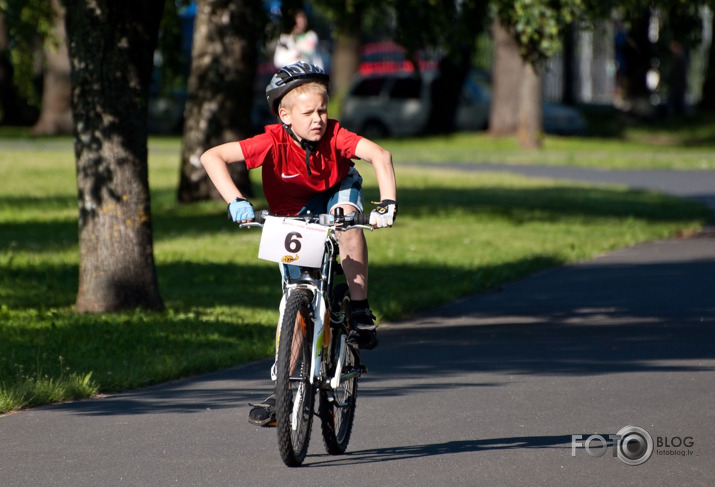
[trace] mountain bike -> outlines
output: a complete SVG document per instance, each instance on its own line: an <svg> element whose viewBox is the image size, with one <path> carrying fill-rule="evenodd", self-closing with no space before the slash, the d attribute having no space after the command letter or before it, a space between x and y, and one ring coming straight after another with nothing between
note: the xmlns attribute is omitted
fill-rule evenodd
<svg viewBox="0 0 715 487"><path fill-rule="evenodd" d="M337 233L353 228L373 229L367 223L369 216L356 213L344 215L339 207L336 214L307 215L286 217L269 215L265 212L258 214L255 222L241 224L241 227L263 226L258 258L280 263L283 294L280 305L276 360L272 374L276 387L276 425L280 455L286 465L292 467L301 465L307 454L314 414L319 416L324 444L328 454L342 454L346 451L352 431L357 399L358 378L368 370L360 361L359 351L346 343L350 327L348 307L350 296L347 284L335 279L344 273L338 260L339 250ZM317 413L314 408L316 394L318 398Z"/></svg>

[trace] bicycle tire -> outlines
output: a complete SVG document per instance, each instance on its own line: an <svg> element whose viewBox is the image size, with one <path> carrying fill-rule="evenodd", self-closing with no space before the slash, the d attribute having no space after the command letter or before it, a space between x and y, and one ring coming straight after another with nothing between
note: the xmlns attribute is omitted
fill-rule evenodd
<svg viewBox="0 0 715 487"><path fill-rule="evenodd" d="M298 289L293 291L287 299L281 325L276 375L276 425L281 459L288 467L296 467L301 465L307 453L311 431L315 394L315 386L311 384L309 376L311 359L312 325L309 316L312 295L310 291ZM295 363L291 366L291 355Z"/></svg>
<svg viewBox="0 0 715 487"><path fill-rule="evenodd" d="M326 451L330 455L344 454L347 449L353 426L356 407L358 383L358 377L356 376L341 382L337 390L327 389L321 389L319 399L319 416L321 420L321 430ZM346 346L342 367L343 375L360 367L358 352L350 346ZM332 371L337 364L341 337L347 332L347 328L335 327L332 333L331 359ZM345 297L349 298L349 292L345 284L339 284L333 292L333 307L340 307L341 312L347 313Z"/></svg>

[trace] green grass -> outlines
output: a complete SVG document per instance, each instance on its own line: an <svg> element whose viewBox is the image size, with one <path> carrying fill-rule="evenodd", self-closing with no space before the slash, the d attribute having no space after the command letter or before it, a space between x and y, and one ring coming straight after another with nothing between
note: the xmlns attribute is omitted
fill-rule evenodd
<svg viewBox="0 0 715 487"><path fill-rule="evenodd" d="M590 132L602 135L586 137L565 137L545 136L543 151L521 151L515 138L493 138L485 133L460 133L449 136L425 138L417 145L410 139L381 141L393 154L396 161L462 163L526 164L540 164L615 169L641 169L704 170L715 169L715 115L707 114L648 124L632 125L625 121L617 123L610 111L608 116L591 115L587 118L591 127Z"/></svg>
<svg viewBox="0 0 715 487"><path fill-rule="evenodd" d="M76 197L72 141L66 138L3 137L0 132L0 366L0 412L126 389L213 370L271 355L280 290L276 265L256 259L260 232L237 229L226 221L224 205L215 201L180 207L175 203L180 143L176 138L155 138L150 143L150 174L156 263L161 293L168 310L164 313L74 314L78 267ZM401 212L395 228L368 233L371 261L371 303L383 321L409 315L459 297L483 291L552 266L587 259L604 252L639 242L696 230L712 216L701 205L650 192L629 191L623 188L531 180L513 175L421 170L399 165L432 151L468 162L475 147L492 147L497 160L526 157L503 141L492 141L482 135L461 135L449 138L417 141L390 141L397 165ZM585 156L594 150L590 140L548 138L546 147L564 145ZM367 200L378 198L369 166L357 163L365 178ZM671 167L690 166L688 149L673 149ZM658 157L659 147L647 155L634 153L635 166ZM540 153L545 160L554 157L550 148Z"/></svg>

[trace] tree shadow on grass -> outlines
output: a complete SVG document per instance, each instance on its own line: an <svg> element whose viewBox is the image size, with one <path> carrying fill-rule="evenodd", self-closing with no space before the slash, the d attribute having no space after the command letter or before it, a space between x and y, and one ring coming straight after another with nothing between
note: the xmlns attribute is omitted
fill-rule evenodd
<svg viewBox="0 0 715 487"><path fill-rule="evenodd" d="M682 203L660 194L563 185L558 187L453 189L436 187L401 191L401 221L407 221L415 216L437 216L458 212L469 215L492 215L517 225L535 221L570 221L574 218L592 219L601 217L638 218L654 222L673 222L697 219L707 221L711 216L707 209L695 203L684 208ZM77 271L73 266L41 263L36 266L13 266L14 257L21 252L51 253L69 249L77 245L77 222L71 220L0 223L0 256L3 260L3 276L0 280L0 295L7 305L20 307L69 305L73 303L77 286ZM169 304L194 302L198 305L235 303L242 298L233 294L228 298L230 288L240 279L262 293L277 285L277 276L269 268L247 263L234 267L218 264L204 264L188 261L157 265L162 294ZM214 214L178 207L170 211L154 212L154 242L170 241L175 238L235 233L237 246L244 244L249 236L255 240L255 233L243 232L227 223L219 210ZM510 263L506 267L526 267L526 273L561 264L559 260L547 255L533 257L534 262ZM458 268L425 269L421 265L399 268L400 274L409 277L408 282L430 272L443 273L456 272L461 280ZM43 199L32 197L0 197L0 206L40 206L48 203ZM49 204L63 206L77 203L71 198L52 198ZM493 272L483 268L489 274L523 277L525 272ZM491 286L470 286L464 292L485 290ZM219 282L227 291L222 294L212 282Z"/></svg>
<svg viewBox="0 0 715 487"><path fill-rule="evenodd" d="M417 216L435 216L461 210L472 215L490 215L509 220L518 225L527 221L544 221L553 222L575 218L641 218L652 222L674 221L699 218L705 220L711 217L709 210L695 202L685 208L680 200L657 193L563 184L557 186L515 188L501 187L459 188L432 187L421 189L405 189L400 192L401 220ZM77 244L77 220L5 222L0 224L0 250L22 251L26 250L50 252ZM190 207L175 207L164 211L153 210L154 241L159 242L179 237L204 236L217 232L235 232L238 242L243 235L225 220L222 205L216 204L221 208L212 213L204 209L197 213ZM61 206L76 205L76 200L69 197L54 197L49 203L42 197L8 197L0 197L0 206L19 209L28 206L57 205Z"/></svg>
<svg viewBox="0 0 715 487"><path fill-rule="evenodd" d="M371 264L374 287L382 290L373 299L375 307L394 317L436 305L454 298L455 288L460 295L477 293L563 263L558 259L550 257L530 257L496 265L480 267L479 273L459 265L427 265L423 263L413 265ZM280 274L277 266L261 264L203 263L181 261L157 265L160 291L168 309L181 312L214 307L248 307L252 309L277 310L281 295ZM73 306L76 296L78 281L78 270L76 265L45 264L37 267L20 266L7 268L0 277L0 303L11 309L26 310L30 309L43 310ZM445 283L457 284L446 289Z"/></svg>

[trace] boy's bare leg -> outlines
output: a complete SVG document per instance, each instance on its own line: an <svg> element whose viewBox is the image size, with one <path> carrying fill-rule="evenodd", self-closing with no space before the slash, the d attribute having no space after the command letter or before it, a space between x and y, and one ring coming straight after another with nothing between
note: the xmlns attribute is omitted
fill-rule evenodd
<svg viewBox="0 0 715 487"><path fill-rule="evenodd" d="M366 241L362 229L353 229L338 233L341 263L344 271L352 300L359 301L367 299L368 263L368 253Z"/></svg>
<svg viewBox="0 0 715 487"><path fill-rule="evenodd" d="M351 345L357 346L361 349L372 349L377 346L378 342L374 320L375 318L370 309L367 297L367 269L368 265L367 245L362 229L352 229L341 233L340 242L341 260L350 292L351 297L350 312L352 329L349 334L348 341Z"/></svg>
<svg viewBox="0 0 715 487"><path fill-rule="evenodd" d="M345 274L352 300L358 301L367 299L368 263L368 253L366 241L362 229L354 229L344 232L340 239L340 247L341 261Z"/></svg>

